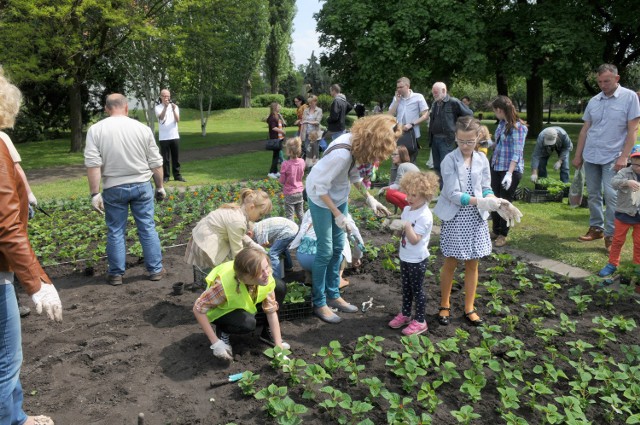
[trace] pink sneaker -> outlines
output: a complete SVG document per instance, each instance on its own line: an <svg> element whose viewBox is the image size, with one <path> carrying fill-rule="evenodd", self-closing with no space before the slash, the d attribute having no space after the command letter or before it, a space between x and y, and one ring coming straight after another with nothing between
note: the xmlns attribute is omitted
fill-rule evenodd
<svg viewBox="0 0 640 425"><path fill-rule="evenodd" d="M413 320L406 328L401 331L405 335L417 335L422 333L428 330L427 322L421 323L415 320Z"/></svg>
<svg viewBox="0 0 640 425"><path fill-rule="evenodd" d="M388 325L393 329L397 329L401 327L410 323L412 318L404 316L401 312L388 323Z"/></svg>

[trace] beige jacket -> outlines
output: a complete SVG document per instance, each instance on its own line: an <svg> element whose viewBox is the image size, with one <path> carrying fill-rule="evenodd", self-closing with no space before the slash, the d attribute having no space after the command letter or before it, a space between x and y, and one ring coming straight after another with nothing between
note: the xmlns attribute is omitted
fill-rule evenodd
<svg viewBox="0 0 640 425"><path fill-rule="evenodd" d="M248 221L243 211L239 208L220 208L211 212L207 216L200 220L192 232L192 237L193 241L212 261L214 265L219 265L224 262L234 259L237 254L243 247L243 238L247 231L248 225Z"/></svg>

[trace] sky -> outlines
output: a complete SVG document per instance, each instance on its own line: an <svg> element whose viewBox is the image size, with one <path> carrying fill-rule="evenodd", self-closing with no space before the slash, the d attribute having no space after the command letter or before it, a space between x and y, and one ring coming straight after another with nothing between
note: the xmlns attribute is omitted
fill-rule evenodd
<svg viewBox="0 0 640 425"><path fill-rule="evenodd" d="M316 22L313 18L313 14L320 10L321 4L319 0L296 0L297 12L293 22L294 26L292 49L293 56L295 66L307 64L312 51L315 51L315 55L318 56L320 49L318 43L318 35L315 30L316 26Z"/></svg>

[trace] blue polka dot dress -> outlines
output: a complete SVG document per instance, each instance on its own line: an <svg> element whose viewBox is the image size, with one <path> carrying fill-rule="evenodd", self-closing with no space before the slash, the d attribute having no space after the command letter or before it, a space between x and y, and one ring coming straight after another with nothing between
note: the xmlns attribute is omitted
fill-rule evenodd
<svg viewBox="0 0 640 425"><path fill-rule="evenodd" d="M482 258L490 254L492 249L488 225L486 221L482 219L480 213L475 205L467 205L461 207L452 220L442 222L440 240L440 246L442 254L446 257L451 257L460 260L469 260ZM466 192L473 197L473 188L471 178L471 171L469 167L465 167L467 171L467 183Z"/></svg>

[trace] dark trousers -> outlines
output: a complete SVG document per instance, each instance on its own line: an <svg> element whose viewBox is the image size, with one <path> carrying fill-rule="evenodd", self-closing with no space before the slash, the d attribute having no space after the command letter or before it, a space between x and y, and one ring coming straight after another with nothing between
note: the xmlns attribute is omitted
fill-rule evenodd
<svg viewBox="0 0 640 425"><path fill-rule="evenodd" d="M402 314L407 317L411 317L412 304L415 300L415 314L414 319L419 322L424 323L425 317L426 297L423 286L425 274L427 268L428 258L419 263L412 263L400 261L402 289Z"/></svg>
<svg viewBox="0 0 640 425"><path fill-rule="evenodd" d="M252 332L256 329L256 320L255 315L241 309L236 309L214 321L213 324L223 332L230 334L244 334ZM275 294L278 303L281 307L286 293L286 285L284 281L280 279L276 279ZM265 322L265 327L269 324Z"/></svg>
<svg viewBox="0 0 640 425"><path fill-rule="evenodd" d="M512 202L515 196L515 192L522 177L522 173L518 172L512 172L512 183L508 190L502 187L502 181L507 171L496 171L491 168L491 185L495 196L506 200ZM507 227L506 221L496 212L491 212L493 233L507 237L509 231L509 227Z"/></svg>
<svg viewBox="0 0 640 425"><path fill-rule="evenodd" d="M270 169L269 173L274 174L278 172L278 166L280 157L281 149L276 150L272 151L272 160Z"/></svg>
<svg viewBox="0 0 640 425"><path fill-rule="evenodd" d="M170 172L170 166L174 179L181 178L179 158L179 139L173 139L169 140L160 140L160 151L163 158L163 169L164 179L169 179L171 175Z"/></svg>

